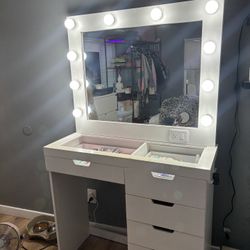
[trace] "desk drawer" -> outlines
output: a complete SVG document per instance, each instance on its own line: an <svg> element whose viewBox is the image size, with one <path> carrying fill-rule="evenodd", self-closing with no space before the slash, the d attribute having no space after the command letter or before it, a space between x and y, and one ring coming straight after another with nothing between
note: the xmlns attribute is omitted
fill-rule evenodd
<svg viewBox="0 0 250 250"><path fill-rule="evenodd" d="M151 249L146 248L139 246L137 246L132 244L128 244L128 250L153 250Z"/></svg>
<svg viewBox="0 0 250 250"><path fill-rule="evenodd" d="M124 184L124 172L123 168L113 166L105 165L98 163L88 161L84 161L76 159L66 159L60 158L46 157L46 165L48 170L52 172L55 172L64 174L68 174L78 176L95 179L122 184Z"/></svg>
<svg viewBox="0 0 250 250"><path fill-rule="evenodd" d="M164 250L168 249L173 250L204 250L204 239L194 236L177 232L171 232L165 229L161 228L154 227L150 225L133 222L128 220L128 243L133 244L156 250Z"/></svg>
<svg viewBox="0 0 250 250"><path fill-rule="evenodd" d="M126 195L126 203L127 219L130 220L144 223L166 228L169 228L177 231L194 235L202 237L205 237L205 210L198 209L179 205L171 203L161 202L160 201L143 198L129 195Z"/></svg>
<svg viewBox="0 0 250 250"><path fill-rule="evenodd" d="M143 168L139 168L135 169L131 168L126 169L125 173L126 193L128 194L135 195L151 199L189 206L204 209L206 206L207 186L207 182L199 180L172 175L167 175L167 172L163 173L158 171L154 168L147 167Z"/></svg>

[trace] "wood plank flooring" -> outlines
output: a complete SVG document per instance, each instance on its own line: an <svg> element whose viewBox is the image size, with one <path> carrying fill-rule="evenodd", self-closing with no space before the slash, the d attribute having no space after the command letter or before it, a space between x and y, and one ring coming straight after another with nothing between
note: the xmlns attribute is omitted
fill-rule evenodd
<svg viewBox="0 0 250 250"><path fill-rule="evenodd" d="M127 246L122 244L117 243L107 240L92 236L90 236L83 244L79 249L80 250L127 250ZM4 215L0 214L0 223L3 222L8 222L12 223L18 227L21 233L21 234L25 233L25 229L27 224L30 220L22 218L6 215ZM38 250L42 249L48 245L48 244L41 241L27 240L23 240L23 246L26 248L22 248L20 249L34 250ZM45 250L56 250L59 249L55 246L50 246Z"/></svg>

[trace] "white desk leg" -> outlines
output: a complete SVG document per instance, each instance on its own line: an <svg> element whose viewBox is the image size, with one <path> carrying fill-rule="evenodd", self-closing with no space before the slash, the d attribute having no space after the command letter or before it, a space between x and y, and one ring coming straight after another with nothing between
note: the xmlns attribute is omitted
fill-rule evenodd
<svg viewBox="0 0 250 250"><path fill-rule="evenodd" d="M50 181L52 193L54 211L57 229L58 249L61 250L77 250L81 245L85 241L89 235L88 204L87 206L86 188L83 179L78 177L73 176L54 173L50 172Z"/></svg>

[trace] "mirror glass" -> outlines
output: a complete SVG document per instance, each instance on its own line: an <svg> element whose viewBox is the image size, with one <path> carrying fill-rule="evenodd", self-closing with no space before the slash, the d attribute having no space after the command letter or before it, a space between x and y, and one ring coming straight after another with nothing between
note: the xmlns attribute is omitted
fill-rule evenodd
<svg viewBox="0 0 250 250"><path fill-rule="evenodd" d="M109 30L84 33L83 38L84 55L86 76L89 84L87 88L89 119L94 120L111 121L175 126L198 127L199 94L200 86L201 45L202 27L202 22L194 22L190 23L172 24L125 29Z"/></svg>

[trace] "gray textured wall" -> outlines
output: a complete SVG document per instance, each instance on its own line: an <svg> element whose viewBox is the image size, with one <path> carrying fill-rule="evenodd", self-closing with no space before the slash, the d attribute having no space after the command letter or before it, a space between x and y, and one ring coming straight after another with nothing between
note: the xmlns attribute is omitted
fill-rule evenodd
<svg viewBox="0 0 250 250"><path fill-rule="evenodd" d="M82 1L78 0L24 0L20 1L8 0L1 0L0 5L0 128L0 204L9 205L48 212L52 211L48 179L43 160L42 146L74 131L74 122L71 115L72 105L72 96L67 84L70 79L69 68L65 56L67 49L67 41L63 21L67 15L78 14L171 2L167 0L138 1L130 0L125 1L101 0ZM239 31L242 20L250 10L250 2L246 0L226 0L223 48L222 53L222 73L221 77L218 134L217 141L219 148L217 166L221 174L221 185L215 188L214 215L214 243L219 244L224 239L221 225L223 216L229 210L231 190L230 182L227 174L229 165L229 157L228 153L233 131L234 92L233 88L236 80L237 46ZM250 249L250 240L249 236L250 228L250 196L249 165L250 157L249 150L250 146L249 131L250 120L249 115L249 91L241 91L240 112L241 133L234 151L234 174L237 190L236 203L234 212L226 224L232 229L231 238L226 244L243 249ZM98 189L98 194L101 199L97 217L99 222L117 225L125 225L124 204L124 187L117 185L90 181L89 185ZM33 135L24 137L22 130L25 125L33 127ZM245 76L246 66L241 66L241 79Z"/></svg>

